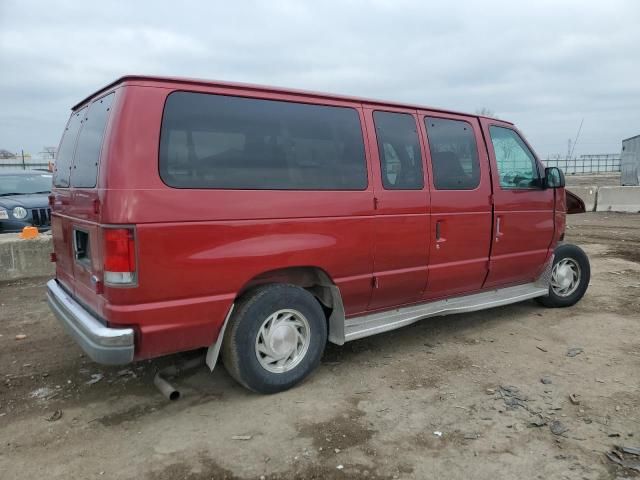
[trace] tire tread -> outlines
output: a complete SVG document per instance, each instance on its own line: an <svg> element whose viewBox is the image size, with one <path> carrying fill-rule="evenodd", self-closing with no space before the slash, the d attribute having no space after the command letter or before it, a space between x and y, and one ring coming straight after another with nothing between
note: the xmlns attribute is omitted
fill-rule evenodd
<svg viewBox="0 0 640 480"><path fill-rule="evenodd" d="M239 337L239 330L247 314L255 304L259 303L267 296L283 297L293 289L301 290L310 296L315 303L317 301L305 290L295 285L281 283L283 284L266 284L255 288L247 292L237 301L235 310L229 320L230 324L226 328L222 344L222 359L226 369L232 378L244 387L258 393L273 393L278 390L271 388L256 386L245 376L241 367L243 360L243 354L254 354L247 352L240 352L239 347L242 343ZM322 315L322 321L326 320L319 304L314 304ZM319 362L320 357L311 366L313 370ZM326 342L326 322L324 333Z"/></svg>
<svg viewBox="0 0 640 480"><path fill-rule="evenodd" d="M549 286L549 294L543 297L539 297L535 300L542 305L549 308L563 308L572 306L578 302L585 294L590 280L590 265L588 257L584 251L578 246L571 244L564 244L557 247L555 251L554 265L560 259L569 257L575 259L581 267L581 283L576 291L571 295L567 297L560 297L554 294Z"/></svg>

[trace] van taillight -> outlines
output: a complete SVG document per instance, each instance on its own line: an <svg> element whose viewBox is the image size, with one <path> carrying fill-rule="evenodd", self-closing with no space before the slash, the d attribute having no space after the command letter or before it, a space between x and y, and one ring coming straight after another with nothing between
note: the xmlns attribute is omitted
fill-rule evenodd
<svg viewBox="0 0 640 480"><path fill-rule="evenodd" d="M122 285L133 284L136 280L136 269L135 238L133 229L127 228L107 228L103 230L104 238L104 280L106 284Z"/></svg>

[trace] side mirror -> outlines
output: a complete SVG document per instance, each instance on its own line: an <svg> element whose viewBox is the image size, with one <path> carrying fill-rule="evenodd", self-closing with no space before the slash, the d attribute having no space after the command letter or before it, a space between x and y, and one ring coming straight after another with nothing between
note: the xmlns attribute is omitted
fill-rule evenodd
<svg viewBox="0 0 640 480"><path fill-rule="evenodd" d="M553 189L565 187L565 178L563 172L559 168L555 167L545 167L545 173L544 184L545 188L553 188Z"/></svg>

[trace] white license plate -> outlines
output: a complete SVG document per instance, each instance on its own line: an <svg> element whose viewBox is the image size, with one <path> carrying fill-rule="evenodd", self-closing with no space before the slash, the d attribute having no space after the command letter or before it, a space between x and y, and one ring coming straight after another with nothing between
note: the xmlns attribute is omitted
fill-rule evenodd
<svg viewBox="0 0 640 480"><path fill-rule="evenodd" d="M6 211L0 211L0 219L6 219L10 218L8 216L8 212Z"/></svg>

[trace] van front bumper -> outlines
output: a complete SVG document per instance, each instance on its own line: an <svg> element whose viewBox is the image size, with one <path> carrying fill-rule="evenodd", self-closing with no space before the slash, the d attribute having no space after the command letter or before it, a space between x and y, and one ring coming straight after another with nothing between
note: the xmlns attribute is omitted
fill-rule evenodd
<svg viewBox="0 0 640 480"><path fill-rule="evenodd" d="M134 331L130 328L108 328L69 295L59 286L56 280L49 280L47 284L47 295L49 306L65 328L91 359L98 363L113 365L120 365L129 363L133 360L135 347L134 340Z"/></svg>

